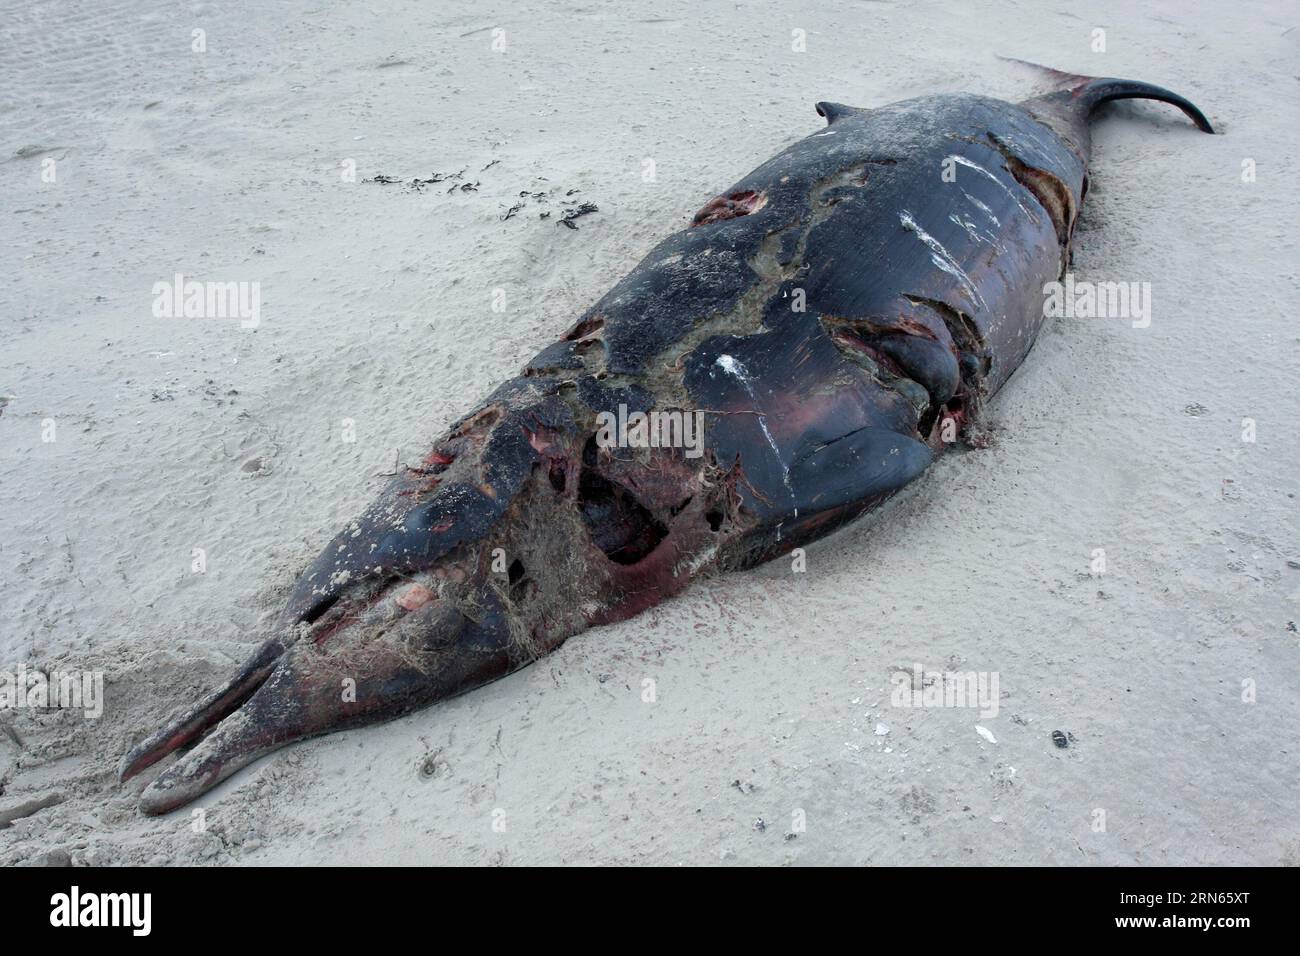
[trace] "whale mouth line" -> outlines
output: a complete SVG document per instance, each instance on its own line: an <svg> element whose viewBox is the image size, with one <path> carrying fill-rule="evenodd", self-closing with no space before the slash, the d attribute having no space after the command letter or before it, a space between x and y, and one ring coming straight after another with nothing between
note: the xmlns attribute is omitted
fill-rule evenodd
<svg viewBox="0 0 1300 956"><path fill-rule="evenodd" d="M222 721L242 708L261 688L271 676L282 652L282 647L269 661L258 667L248 666L198 706L188 711L136 746L124 757L119 772L119 780L126 781L174 752L188 752L202 743ZM264 657L272 642L267 642L254 660Z"/></svg>

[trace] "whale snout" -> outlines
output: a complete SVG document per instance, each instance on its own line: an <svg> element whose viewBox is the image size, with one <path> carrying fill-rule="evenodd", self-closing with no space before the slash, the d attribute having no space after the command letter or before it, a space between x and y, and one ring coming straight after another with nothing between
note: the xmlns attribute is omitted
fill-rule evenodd
<svg viewBox="0 0 1300 956"><path fill-rule="evenodd" d="M361 600L345 598L298 638L257 682L216 696L224 702L233 692L246 699L230 711L210 706L184 717L155 737L155 753L146 753L148 741L124 762L123 779L181 745L178 729L197 728L187 739L199 741L144 790L139 803L145 814L164 814L197 798L246 765L286 745L327 732L358 727L396 718L451 694L497 677L508 668L511 651L510 628L489 594L482 594L480 620L470 620L457 603L440 597L430 582L400 580Z"/></svg>

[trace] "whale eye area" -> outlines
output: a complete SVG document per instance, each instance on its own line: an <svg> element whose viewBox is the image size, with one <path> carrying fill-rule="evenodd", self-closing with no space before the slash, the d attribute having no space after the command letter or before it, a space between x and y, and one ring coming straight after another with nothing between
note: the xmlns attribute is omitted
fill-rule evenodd
<svg viewBox="0 0 1300 956"><path fill-rule="evenodd" d="M751 214L763 208L767 202L767 194L751 190L745 190L714 198L696 213L692 221L692 227L719 222Z"/></svg>
<svg viewBox="0 0 1300 956"><path fill-rule="evenodd" d="M583 520L594 543L610 560L623 565L634 565L649 555L668 534L668 530L628 491L589 468L584 468L579 478L578 503Z"/></svg>

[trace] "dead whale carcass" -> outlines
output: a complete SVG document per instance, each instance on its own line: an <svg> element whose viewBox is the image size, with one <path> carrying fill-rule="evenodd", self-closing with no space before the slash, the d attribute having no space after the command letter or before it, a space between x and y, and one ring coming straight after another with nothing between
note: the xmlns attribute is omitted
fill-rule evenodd
<svg viewBox="0 0 1300 956"><path fill-rule="evenodd" d="M124 780L176 750L191 748L144 791L142 807L154 814L187 803L248 762L294 740L394 717L481 685L525 665L591 625L624 619L673 595L706 569L744 568L825 535L896 493L962 432L1023 360L1043 323L1042 288L1062 275L1087 184L1090 115L1107 100L1138 97L1173 103L1210 133L1200 110L1174 93L1138 82L1054 74L1057 89L1017 105L975 95L930 96L869 110L821 102L828 127L792 145L704 206L689 227L663 241L564 335L447 432L418 464L401 472L371 507L336 538L301 578L271 636L229 682L132 750L123 763ZM672 423L703 422L699 446L638 439ZM614 414L623 440L600 440Z"/></svg>

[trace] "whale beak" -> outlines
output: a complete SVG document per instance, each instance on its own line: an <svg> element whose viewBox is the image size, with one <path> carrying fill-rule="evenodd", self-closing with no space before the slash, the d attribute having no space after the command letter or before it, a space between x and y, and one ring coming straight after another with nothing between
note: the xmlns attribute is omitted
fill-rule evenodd
<svg viewBox="0 0 1300 956"><path fill-rule="evenodd" d="M343 600L312 626L301 626L297 638L265 642L231 681L132 750L122 762L121 779L126 780L175 751L191 748L146 788L139 802L145 814L162 814L189 803L249 763L288 744L324 733L386 721L492 679L509 669L510 635L498 601L489 591L479 595L475 621L467 617L457 604L439 599L430 583L411 581L387 587L371 600Z"/></svg>

